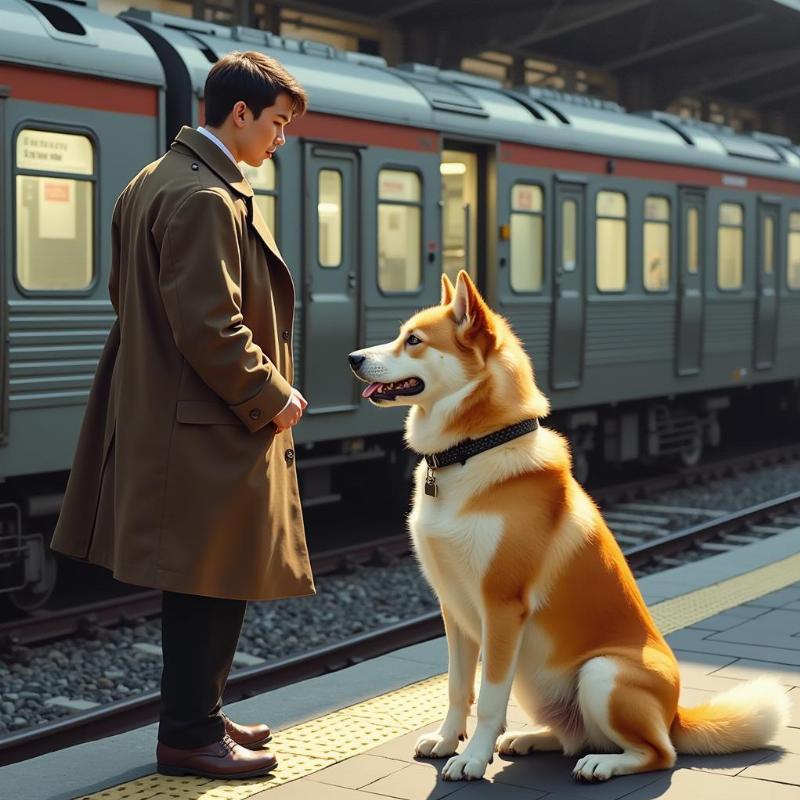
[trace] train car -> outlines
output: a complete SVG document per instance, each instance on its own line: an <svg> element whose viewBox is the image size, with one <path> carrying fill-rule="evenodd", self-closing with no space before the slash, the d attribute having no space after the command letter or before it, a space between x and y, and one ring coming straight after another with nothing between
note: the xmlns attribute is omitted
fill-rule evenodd
<svg viewBox="0 0 800 800"><path fill-rule="evenodd" d="M133 9L112 20L87 7L55 0L0 0L0 8L47 51L46 67L35 61L37 48L0 33L0 77L28 71L1 103L4 229L18 233L2 243L9 344L0 358L10 366L2 395L9 408L0 458L15 568L34 560L26 544L36 521L57 510L95 361L112 318L106 287L110 211L117 193L139 168L160 154L181 126L203 123L203 87L209 67L227 51L253 49L277 57L305 85L311 98L310 112L289 126L287 144L258 170L243 166L290 267L298 290L293 342L298 384L311 404L295 435L305 505L336 501L351 477L377 483L403 473L402 410L379 412L363 402L345 361L347 352L394 338L400 321L420 307L438 302L440 273L466 268L495 307L509 319L534 360L539 383L552 399L555 424L571 438L580 475L591 457L609 463L674 456L690 464L720 439L719 412L755 392L797 409L800 377L800 152L788 139L764 134L737 135L729 129L654 112L629 114L614 103L527 87L507 90L492 80L418 64L389 67L383 59L259 31ZM27 287L25 275L59 255L64 265L78 263L69 243L76 234L48 207L46 224L34 230L52 249L26 250L20 233L34 224L12 188L23 178L41 177L15 150L21 129L65 133L81 130L94 142L95 227L90 286ZM68 47L54 62L50 28L70 17L95 36L92 53L69 33ZM46 68L55 87L91 76L116 92L51 90L31 100L24 96ZM43 598L44 581L30 582L10 595L30 604ZM122 100L119 92L136 90L149 97L146 114ZM114 107L85 105L105 96ZM58 202L54 188L37 202Z"/></svg>
<svg viewBox="0 0 800 800"><path fill-rule="evenodd" d="M55 562L46 541L60 503L95 366L114 316L107 289L110 254L110 223L114 200L135 171L164 151L164 75L160 63L145 40L124 23L85 5L0 0L0 303L0 375L0 588L21 608L33 608L47 598L55 582Z"/></svg>
<svg viewBox="0 0 800 800"><path fill-rule="evenodd" d="M308 87L312 111L289 128L290 141L252 183L270 195L263 207L300 285L294 342L301 384L311 403L297 440L318 451L325 441L322 472L330 476L330 463L371 453L368 437L397 431L402 412L377 414L358 400L356 385L340 367L342 353L392 338L401 319L420 306L437 302L439 274L466 268L487 297L511 321L534 360L539 381L553 401L557 423L572 439L578 473L584 473L590 453L612 462L674 455L687 463L697 462L705 445L719 442L719 412L735 400L735 389L766 384L796 408L800 323L800 154L787 138L766 134L736 135L731 129L656 112L629 114L613 103L528 87L504 90L498 82L414 63L391 68L379 57L338 51L328 45L284 39L268 32L134 10L120 15L146 37L163 62L169 85L183 87L166 101L169 136L182 124L201 124L203 81L209 65L231 50L252 48L279 58ZM322 474L314 485L330 486Z"/></svg>

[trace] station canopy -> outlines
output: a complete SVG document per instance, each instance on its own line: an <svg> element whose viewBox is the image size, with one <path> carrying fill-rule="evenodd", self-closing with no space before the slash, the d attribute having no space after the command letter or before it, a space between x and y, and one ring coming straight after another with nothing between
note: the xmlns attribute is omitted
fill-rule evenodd
<svg viewBox="0 0 800 800"><path fill-rule="evenodd" d="M405 56L446 68L458 68L461 59L490 50L524 58L550 58L599 70L618 78L623 85L632 80L646 85L642 104L665 108L679 96L711 97L767 111L780 109L800 96L800 0L489 0L337 0L329 6L341 14L385 22L403 32ZM624 103L629 91L621 93Z"/></svg>

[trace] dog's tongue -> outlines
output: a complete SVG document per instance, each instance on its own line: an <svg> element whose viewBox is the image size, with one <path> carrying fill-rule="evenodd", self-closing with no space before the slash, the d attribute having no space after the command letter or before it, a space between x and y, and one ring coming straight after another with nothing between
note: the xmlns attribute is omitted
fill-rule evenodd
<svg viewBox="0 0 800 800"><path fill-rule="evenodd" d="M369 398L382 384L377 382L373 382L368 385L362 392L362 397Z"/></svg>

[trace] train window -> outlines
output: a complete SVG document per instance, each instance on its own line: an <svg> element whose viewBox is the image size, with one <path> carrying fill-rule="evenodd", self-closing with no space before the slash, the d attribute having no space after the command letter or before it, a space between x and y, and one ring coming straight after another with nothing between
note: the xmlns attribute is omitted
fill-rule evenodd
<svg viewBox="0 0 800 800"><path fill-rule="evenodd" d="M687 215L687 268L689 273L695 274L699 271L700 237L699 210L696 208L689 208Z"/></svg>
<svg viewBox="0 0 800 800"><path fill-rule="evenodd" d="M788 250L787 269L787 284L790 289L800 290L800 212L790 212L789 217Z"/></svg>
<svg viewBox="0 0 800 800"><path fill-rule="evenodd" d="M56 291L83 290L91 285L94 274L94 242L95 220L94 186L95 180L94 148L91 140L86 136L49 131L26 129L19 132L16 142L16 268L19 284L29 291Z"/></svg>
<svg viewBox="0 0 800 800"><path fill-rule="evenodd" d="M728 203L721 203L719 209L717 280L719 289L728 290L736 290L741 288L743 280L744 209L740 204Z"/></svg>
<svg viewBox="0 0 800 800"><path fill-rule="evenodd" d="M596 282L598 290L605 292L620 291L625 290L627 279L627 201L625 195L619 192L602 191L597 194L596 205Z"/></svg>
<svg viewBox="0 0 800 800"><path fill-rule="evenodd" d="M565 272L570 272L574 271L576 267L577 239L577 204L575 200L568 199L563 201L562 206L562 240L561 269Z"/></svg>
<svg viewBox="0 0 800 800"><path fill-rule="evenodd" d="M385 292L406 292L418 289L421 283L421 253L422 245L421 222L422 210L420 177L417 173L404 170L385 169L380 171L378 178L378 287Z"/></svg>
<svg viewBox="0 0 800 800"><path fill-rule="evenodd" d="M512 186L510 225L510 278L512 290L519 292L528 292L541 290L543 280L544 238L543 193L539 186L519 183Z"/></svg>
<svg viewBox="0 0 800 800"><path fill-rule="evenodd" d="M265 159L259 167L253 167L243 162L239 163L240 168L255 192L254 203L261 213L271 231L275 234L276 210L277 191L275 162L271 159Z"/></svg>
<svg viewBox="0 0 800 800"><path fill-rule="evenodd" d="M339 267L342 262L342 238L343 226L342 203L342 174L337 170L323 169L319 171L318 182L318 259L320 267L333 268Z"/></svg>
<svg viewBox="0 0 800 800"><path fill-rule="evenodd" d="M440 168L442 187L442 269L454 282L459 270L465 269L473 280L477 280L478 250L478 186L479 164L477 154L461 151L443 150Z"/></svg>
<svg viewBox="0 0 800 800"><path fill-rule="evenodd" d="M671 265L670 258L670 199L663 197L649 196L645 198L644 215L643 240L643 282L645 290L653 292L663 292L669 289Z"/></svg>
<svg viewBox="0 0 800 800"><path fill-rule="evenodd" d="M775 219L770 215L764 215L762 218L762 244L763 248L762 255L762 271L766 274L771 274L774 272L775 232Z"/></svg>

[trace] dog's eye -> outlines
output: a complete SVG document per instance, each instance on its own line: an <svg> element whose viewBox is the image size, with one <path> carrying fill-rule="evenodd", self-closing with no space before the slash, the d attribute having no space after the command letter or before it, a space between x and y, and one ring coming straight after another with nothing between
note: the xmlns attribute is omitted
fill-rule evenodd
<svg viewBox="0 0 800 800"><path fill-rule="evenodd" d="M417 345L423 343L418 337L411 333L406 340L406 345Z"/></svg>

